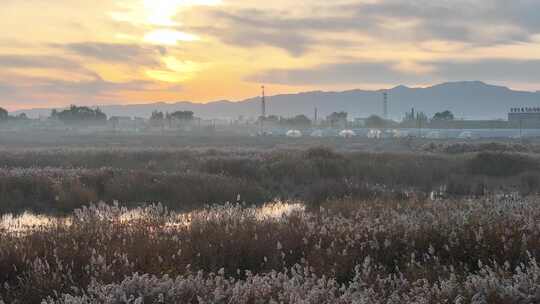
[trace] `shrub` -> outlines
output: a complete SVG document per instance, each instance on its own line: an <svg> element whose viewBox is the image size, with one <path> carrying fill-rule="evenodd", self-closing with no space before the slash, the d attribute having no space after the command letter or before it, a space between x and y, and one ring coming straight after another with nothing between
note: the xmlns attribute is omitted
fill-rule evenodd
<svg viewBox="0 0 540 304"><path fill-rule="evenodd" d="M539 169L539 164L538 160L519 154L495 153L488 153L484 152L478 154L467 162L467 166L472 174L477 175L483 175L501 177L516 176L526 171Z"/></svg>
<svg viewBox="0 0 540 304"><path fill-rule="evenodd" d="M502 153L481 153L473 155L454 155L371 153L340 153L324 147L316 147L305 150L252 151L148 149L31 150L18 153L0 151L0 160L6 167L0 170L0 212L21 212L25 210L57 212L67 212L91 202L119 200L131 206L148 201L161 202L172 208L185 210L199 207L207 203L223 203L237 200L239 194L242 201L255 204L263 203L275 198L286 199L298 199L317 204L326 200L346 197L367 198L377 194L386 197L407 192L422 197L435 190L446 187L450 196L477 196L483 193L520 191L524 194L534 194L537 190L535 176L540 170L537 158L531 155Z"/></svg>

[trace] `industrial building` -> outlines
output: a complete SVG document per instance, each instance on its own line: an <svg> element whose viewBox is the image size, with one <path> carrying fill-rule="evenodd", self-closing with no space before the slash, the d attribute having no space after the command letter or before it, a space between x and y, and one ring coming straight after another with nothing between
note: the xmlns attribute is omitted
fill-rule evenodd
<svg viewBox="0 0 540 304"><path fill-rule="evenodd" d="M508 115L508 119L509 125L516 128L533 129L540 128L540 107L523 107L521 108L512 108Z"/></svg>

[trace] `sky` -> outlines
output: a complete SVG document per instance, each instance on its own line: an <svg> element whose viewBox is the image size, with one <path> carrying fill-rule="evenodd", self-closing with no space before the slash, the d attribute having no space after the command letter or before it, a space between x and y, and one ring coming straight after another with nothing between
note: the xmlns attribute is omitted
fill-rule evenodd
<svg viewBox="0 0 540 304"><path fill-rule="evenodd" d="M540 0L365 0L121 0L1 0L0 7L0 106L12 110L47 107L63 107L71 104L92 105L187 101L206 102L225 99L237 100L258 95L262 84L266 85L269 94L288 93L315 90L378 89L400 85L427 86L446 81L478 80L522 90L540 91Z"/></svg>

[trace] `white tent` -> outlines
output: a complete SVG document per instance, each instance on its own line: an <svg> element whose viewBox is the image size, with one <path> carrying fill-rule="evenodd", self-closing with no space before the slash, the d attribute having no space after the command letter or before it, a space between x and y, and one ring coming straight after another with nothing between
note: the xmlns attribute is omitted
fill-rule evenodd
<svg viewBox="0 0 540 304"><path fill-rule="evenodd" d="M342 130L339 134L340 137L347 138L351 138L356 136L356 133L352 130Z"/></svg>
<svg viewBox="0 0 540 304"><path fill-rule="evenodd" d="M403 130L399 130L395 129L397 130L393 130L393 137L396 138L405 138L410 136L410 135L409 131Z"/></svg>
<svg viewBox="0 0 540 304"><path fill-rule="evenodd" d="M302 137L302 132L298 130L289 130L288 132L287 130L286 136L292 138L298 138Z"/></svg>
<svg viewBox="0 0 540 304"><path fill-rule="evenodd" d="M378 139L382 138L383 132L381 130L375 129L370 129L367 135L368 138L377 139Z"/></svg>
<svg viewBox="0 0 540 304"><path fill-rule="evenodd" d="M460 139L472 139L473 137L473 133L469 131L465 131L461 133L458 137Z"/></svg>

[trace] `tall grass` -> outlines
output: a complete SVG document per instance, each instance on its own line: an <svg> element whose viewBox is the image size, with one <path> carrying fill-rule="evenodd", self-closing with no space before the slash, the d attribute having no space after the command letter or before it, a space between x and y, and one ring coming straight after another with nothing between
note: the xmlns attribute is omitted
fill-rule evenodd
<svg viewBox="0 0 540 304"><path fill-rule="evenodd" d="M455 200L435 202L415 201L361 201L351 200L328 202L318 209L286 208L282 205L248 208L233 204L211 207L186 214L171 212L161 204L132 210L101 204L77 210L71 217L56 219L23 232L6 229L0 232L0 298L7 303L40 303L44 298L49 303L216 303L266 303L271 301L289 303L461 303L537 303L540 299L540 269L536 261L540 258L540 211L537 200Z"/></svg>

